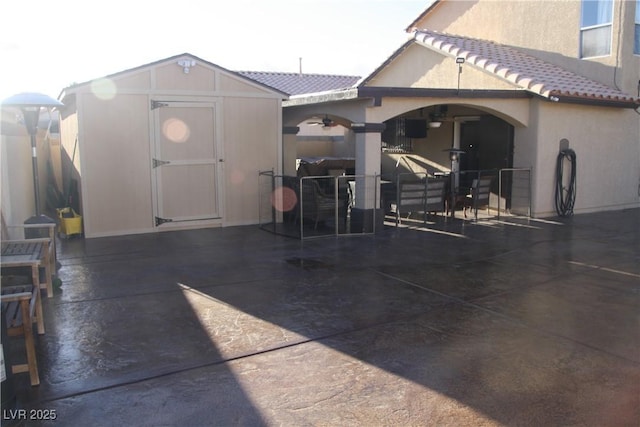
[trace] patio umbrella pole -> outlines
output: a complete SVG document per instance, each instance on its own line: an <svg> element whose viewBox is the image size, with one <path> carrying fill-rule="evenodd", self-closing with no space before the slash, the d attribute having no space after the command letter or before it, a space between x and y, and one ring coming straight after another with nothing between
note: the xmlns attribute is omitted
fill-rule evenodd
<svg viewBox="0 0 640 427"><path fill-rule="evenodd" d="M30 136L32 155L32 164L33 184L35 207L35 215L27 219L24 224L38 224L55 223L54 219L42 214L39 187L38 159L37 156L37 142L36 138L37 132L37 123L39 119L39 106L37 114L24 108L23 109L24 118L26 127ZM32 238L47 237L46 231L39 229L25 229L25 238Z"/></svg>
<svg viewBox="0 0 640 427"><path fill-rule="evenodd" d="M33 181L35 204L35 216L40 216L41 212L40 198L39 189L39 182L38 165L37 154L36 135L37 129L33 129L29 128L29 132L30 136L32 152L32 165Z"/></svg>

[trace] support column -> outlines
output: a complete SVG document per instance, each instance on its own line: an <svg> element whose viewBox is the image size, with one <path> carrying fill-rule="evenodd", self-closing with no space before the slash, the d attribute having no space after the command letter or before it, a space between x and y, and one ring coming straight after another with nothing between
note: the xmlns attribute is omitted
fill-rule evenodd
<svg viewBox="0 0 640 427"><path fill-rule="evenodd" d="M355 208L351 210L352 226L356 231L369 232L382 229L384 218L384 213L380 208L380 182L379 178L381 166L381 134L385 127L384 123L352 123L351 128L355 135L356 163Z"/></svg>
<svg viewBox="0 0 640 427"><path fill-rule="evenodd" d="M287 126L282 129L283 147L283 175L296 176L297 172L296 168L297 150L297 134L300 129L296 126Z"/></svg>

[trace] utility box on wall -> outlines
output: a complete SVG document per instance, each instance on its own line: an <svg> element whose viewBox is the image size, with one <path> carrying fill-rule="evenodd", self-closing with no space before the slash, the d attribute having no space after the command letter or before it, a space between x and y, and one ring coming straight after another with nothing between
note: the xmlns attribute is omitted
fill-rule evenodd
<svg viewBox="0 0 640 427"><path fill-rule="evenodd" d="M86 237L93 237L190 228L258 224L258 172L262 170L281 170L281 104L286 94L189 54L183 54L65 89L61 99L65 106L61 114L64 182L78 182L78 203Z"/></svg>

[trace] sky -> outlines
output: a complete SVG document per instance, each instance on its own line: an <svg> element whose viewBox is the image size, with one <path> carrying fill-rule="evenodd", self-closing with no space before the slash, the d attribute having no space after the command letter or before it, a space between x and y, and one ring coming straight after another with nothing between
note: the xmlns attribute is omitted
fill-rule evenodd
<svg viewBox="0 0 640 427"><path fill-rule="evenodd" d="M367 76L408 39L404 30L429 4L430 0L207 0L107 0L40 0L18 1L0 1L0 100L21 92L40 92L56 98L65 87L98 78L183 53L189 53L227 69L237 71L269 71L298 72L301 58L303 73L337 74Z"/></svg>

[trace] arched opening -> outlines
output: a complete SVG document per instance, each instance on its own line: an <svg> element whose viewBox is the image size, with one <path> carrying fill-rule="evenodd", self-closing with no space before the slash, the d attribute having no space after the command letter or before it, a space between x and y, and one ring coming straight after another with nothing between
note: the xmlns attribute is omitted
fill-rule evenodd
<svg viewBox="0 0 640 427"><path fill-rule="evenodd" d="M283 172L288 175L296 175L299 159L307 157L341 158L348 158L354 162L356 156L355 141L351 126L354 121L363 121L359 118L362 114L361 102L338 102L317 103L289 106L283 109Z"/></svg>
<svg viewBox="0 0 640 427"><path fill-rule="evenodd" d="M292 179L291 189L298 185L298 205L282 218L299 227L301 236L307 230L301 225L305 220L314 236L320 234L338 234L371 231L370 222L380 220L379 227L388 224L390 213L395 217L395 225L399 224L401 213L408 213L427 225L428 218L434 221L464 208L466 218L473 189L481 186L492 202L481 205L487 207L487 215L492 216L511 205L510 184L502 185L512 177L502 175L502 169L513 167L514 128L527 126L528 111L520 105L502 100L482 100L483 104L460 103L448 98L390 98L382 101L379 109L353 103L317 104L286 110L283 120L283 144L284 164L296 166L283 171L283 180ZM314 205L304 201L303 183L317 181L320 191L332 199L330 212L319 219L308 217ZM352 123L374 125L385 124L364 132L358 127L352 127ZM405 204L405 193L415 192L414 199ZM523 199L530 200L530 187L526 184ZM379 168L372 167L370 160L375 157Z"/></svg>
<svg viewBox="0 0 640 427"><path fill-rule="evenodd" d="M395 161L401 155L422 160L428 173L448 172L450 168L448 149L457 148L466 152L461 157L460 170L504 168L513 166L513 125L492 113L473 107L458 105L438 104L409 111L385 121L386 128L382 135L382 147L383 153L399 155L393 156ZM383 166L383 172L390 172L388 164Z"/></svg>
<svg viewBox="0 0 640 427"><path fill-rule="evenodd" d="M342 117L326 113L316 113L298 123L298 131L295 139L296 163L297 176L324 175L355 175L355 147L353 138L349 130L350 122Z"/></svg>
<svg viewBox="0 0 640 427"><path fill-rule="evenodd" d="M434 177L445 176L453 172L455 178L448 185L448 191L462 195L469 192L481 175L492 175L491 192L500 198L495 205L509 209L511 202L510 190L512 177L509 173L500 176L500 171L513 168L514 134L514 124L519 124L514 120L509 123L501 113L478 106L453 104L437 104L416 108L398 115L385 121L386 128L382 135L382 146L381 175L392 181L397 181L398 176ZM454 161L450 155L452 149L459 150Z"/></svg>

